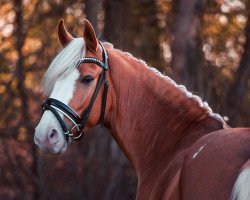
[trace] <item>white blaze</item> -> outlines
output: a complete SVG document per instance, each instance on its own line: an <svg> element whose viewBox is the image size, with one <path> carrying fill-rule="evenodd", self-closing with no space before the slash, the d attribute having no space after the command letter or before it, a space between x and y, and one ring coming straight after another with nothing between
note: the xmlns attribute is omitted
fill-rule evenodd
<svg viewBox="0 0 250 200"><path fill-rule="evenodd" d="M73 96L76 84L76 82L80 75L80 73L76 67L76 62L80 59L85 56L86 50L86 46L83 38L75 38L61 50L61 51L54 59L51 63L45 75L42 83L45 95L58 100L68 105ZM38 144L41 149L46 150L52 153L56 153L65 151L67 146L64 135L63 131L59 122L51 111L47 110L44 113L35 131L35 143ZM54 141L51 133L56 133L56 139ZM60 116L63 117L63 115L59 112Z"/></svg>
<svg viewBox="0 0 250 200"><path fill-rule="evenodd" d="M68 76L59 78L56 82L51 93L50 98L53 98L58 100L62 102L67 105L68 105L73 96L76 84L77 79L78 79L80 74L78 70L74 69ZM47 110L46 110L43 115L37 127L36 128L36 135L40 140L44 140L47 136L48 131L52 129L57 129L60 134L60 139L58 143L59 144L54 145L54 151L57 152L66 150L66 146L64 136L64 134L60 124L57 119L51 111ZM65 147L65 150L60 148ZM61 113L59 113L62 117L63 117Z"/></svg>

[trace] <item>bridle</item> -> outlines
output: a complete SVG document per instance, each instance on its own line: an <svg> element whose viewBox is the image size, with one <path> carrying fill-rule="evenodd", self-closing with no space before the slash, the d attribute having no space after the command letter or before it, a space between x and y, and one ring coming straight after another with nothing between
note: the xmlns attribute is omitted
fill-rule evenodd
<svg viewBox="0 0 250 200"><path fill-rule="evenodd" d="M88 106L81 117L70 107L62 102L56 99L50 98L46 99L42 104L42 108L43 112L46 110L50 110L58 120L64 132L65 138L68 143L70 137L75 140L78 140L83 137L84 133L84 128L88 120L90 113L95 101L98 94L103 81L104 86L104 90L102 96L102 103L100 117L99 122L103 128L104 122L105 112L107 95L108 89L108 81L106 78L106 72L108 69L108 55L103 45L99 42L102 49L102 62L96 58L92 57L85 57L81 59L76 63L75 67L79 67L82 63L93 63L101 67L102 71L99 77L94 93L90 102ZM60 115L59 112L69 119L74 125L73 127L69 130Z"/></svg>

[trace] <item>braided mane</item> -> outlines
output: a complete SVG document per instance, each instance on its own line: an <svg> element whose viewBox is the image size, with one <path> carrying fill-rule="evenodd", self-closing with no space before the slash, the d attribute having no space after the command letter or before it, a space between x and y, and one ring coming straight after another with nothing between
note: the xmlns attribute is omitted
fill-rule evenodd
<svg viewBox="0 0 250 200"><path fill-rule="evenodd" d="M209 116L213 117L213 118L223 124L223 128L227 128L226 120L227 122L228 118L226 117L223 118L223 117L217 113L214 113L209 105L206 101L202 101L202 100L199 96L195 95L188 91L184 85L178 85L176 82L166 75L163 75L160 71L153 67L148 66L146 62L143 60L139 59L135 57L130 53L126 52L124 52L118 49L118 51L119 51L129 57L133 58L133 59L147 67L155 73L161 78L167 81L171 84L176 88L180 90L183 94L185 94L188 99L192 100L197 102L199 106L205 109ZM107 47L114 48L112 44L107 42L104 42L104 43Z"/></svg>

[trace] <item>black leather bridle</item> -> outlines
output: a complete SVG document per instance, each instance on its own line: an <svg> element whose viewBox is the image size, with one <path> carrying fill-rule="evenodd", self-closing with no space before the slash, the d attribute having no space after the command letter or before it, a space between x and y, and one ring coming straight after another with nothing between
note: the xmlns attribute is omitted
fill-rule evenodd
<svg viewBox="0 0 250 200"><path fill-rule="evenodd" d="M84 133L84 128L88 120L90 113L103 81L104 85L104 90L102 96L102 102L100 118L99 123L100 121L102 128L104 124L105 111L108 88L108 81L106 78L106 70L108 70L108 55L103 45L99 42L102 49L102 57L103 61L98 60L97 58L91 57L84 57L78 61L75 67L79 67L82 63L93 63L99 65L103 69L99 77L94 93L90 102L88 106L81 117L70 107L62 102L58 100L51 98L46 99L42 104L42 108L43 112L46 110L50 110L58 120L64 132L65 138L68 143L70 137L75 140L78 140L83 137ZM74 125L69 131L65 123L59 114L59 112L69 119Z"/></svg>

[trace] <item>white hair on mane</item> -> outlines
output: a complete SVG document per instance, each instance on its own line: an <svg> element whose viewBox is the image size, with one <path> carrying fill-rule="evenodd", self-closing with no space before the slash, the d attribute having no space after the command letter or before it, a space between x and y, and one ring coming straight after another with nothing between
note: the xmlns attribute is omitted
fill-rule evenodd
<svg viewBox="0 0 250 200"><path fill-rule="evenodd" d="M224 118L218 114L213 112L211 108L207 102L202 101L202 99L198 96L193 94L187 90L185 86L181 85L177 85L172 79L167 76L164 75L156 69L152 67L150 67L150 69L169 82L175 87L179 89L182 92L190 99L192 99L198 102L199 106L205 108L209 116L210 116L221 122L222 122L224 128L226 128L226 122L224 122L228 120L227 117L224 117Z"/></svg>
<svg viewBox="0 0 250 200"><path fill-rule="evenodd" d="M197 102L199 106L205 109L209 116L210 116L222 123L223 127L223 128L227 128L227 125L225 121L228 121L228 119L229 118L225 117L224 118L218 114L213 112L211 108L208 104L207 102L203 102L201 98L199 96L195 95L188 91L184 85L180 85L176 84L174 80L173 80L169 77L167 75L163 75L160 71L155 68L148 66L146 62L140 59L136 58L131 54L127 52L123 52L120 50L118 50L127 56L132 58L136 60L136 61L149 68L154 72L160 77L164 79L174 86L176 88L177 88L183 93L187 96L187 98L191 99ZM104 44L108 47L114 48L113 47L113 45L111 43L105 42Z"/></svg>
<svg viewBox="0 0 250 200"><path fill-rule="evenodd" d="M84 42L83 38L75 38L61 50L61 51L54 59L47 70L44 77L42 81L43 90L45 95L49 96L52 91L54 85L56 81L59 77L65 77L75 69L76 62L80 59L85 56L86 48L85 42Z"/></svg>

